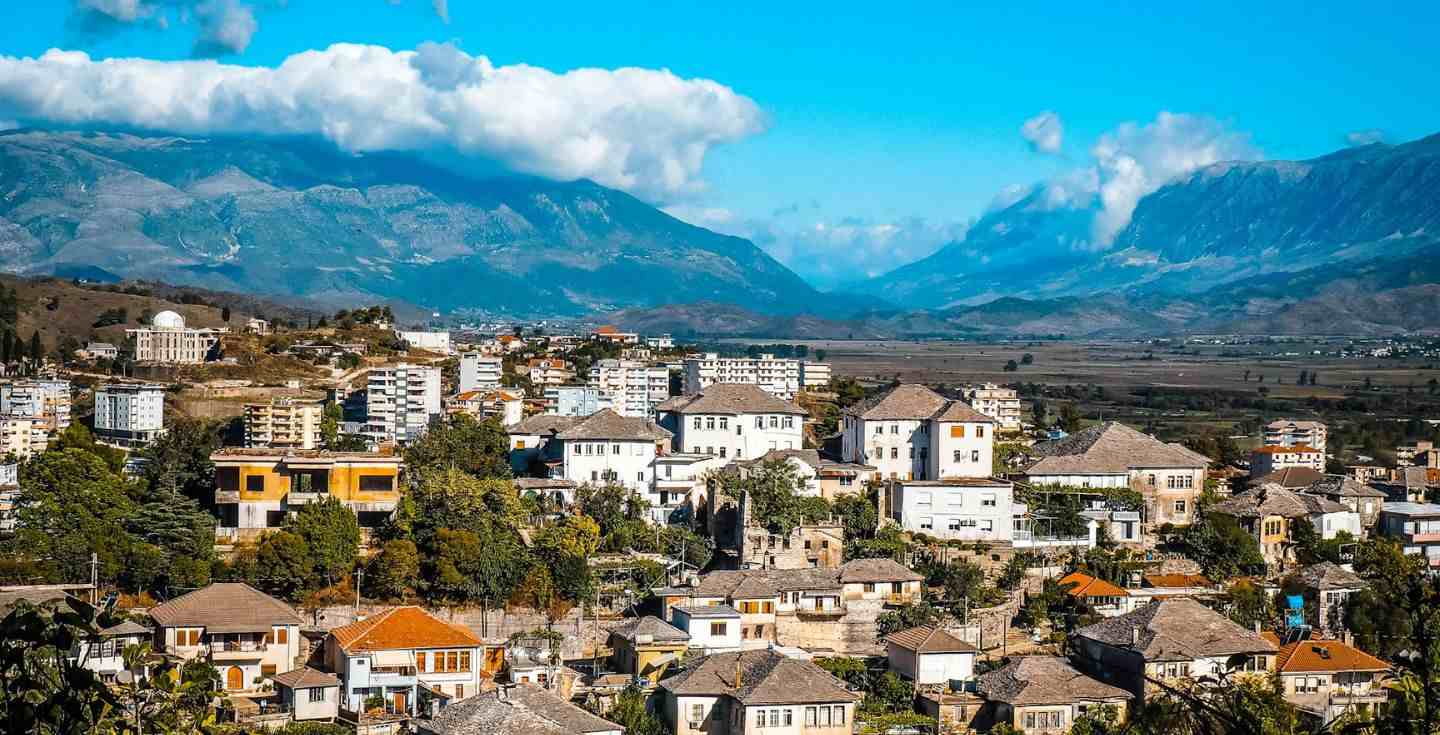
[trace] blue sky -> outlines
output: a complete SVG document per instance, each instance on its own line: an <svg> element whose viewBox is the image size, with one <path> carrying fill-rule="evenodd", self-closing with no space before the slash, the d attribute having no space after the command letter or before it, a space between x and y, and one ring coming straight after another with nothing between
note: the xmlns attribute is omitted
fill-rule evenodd
<svg viewBox="0 0 1440 735"><path fill-rule="evenodd" d="M669 70L682 79L708 78L754 103L757 112L724 108L737 117L716 131L692 120L639 125L607 137L608 144L672 122L677 149L703 137L704 158L677 183L615 165L596 174L699 224L751 237L822 287L890 268L930 252L982 213L1003 187L1051 179L1095 165L1094 143L1128 121L1144 126L1166 111L1207 119L1228 141L1216 153L1300 159L1343 147L1350 132L1375 130L1394 143L1440 131L1440 97L1431 92L1440 73L1433 51L1440 10L1435 4L1209 3L1178 9L1152 3L1061 4L863 3L527 3L517 6L449 0L443 20L432 0L17 0L11 0L0 36L0 55L36 58L53 48L87 52L92 59L131 57L176 61L216 54L223 63L273 68L294 54L347 41L410 51L425 42L447 42L498 67L529 65L560 73L580 68ZM1052 110L1063 131L1056 151L1038 150L1020 134L1024 122ZM516 165L539 173L591 172L536 152ZM45 115L7 101L0 85L0 119L34 120ZM206 26L207 20L245 19L225 11L247 14L254 23ZM703 106L686 108L701 116L723 114Z"/></svg>

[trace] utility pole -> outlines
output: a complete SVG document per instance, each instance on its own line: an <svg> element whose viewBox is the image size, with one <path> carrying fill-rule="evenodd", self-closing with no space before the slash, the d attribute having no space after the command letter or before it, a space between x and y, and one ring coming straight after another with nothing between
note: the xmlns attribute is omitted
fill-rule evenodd
<svg viewBox="0 0 1440 735"><path fill-rule="evenodd" d="M92 551L90 564L91 568L90 591L90 604L93 606L96 602L96 587L98 583L98 554Z"/></svg>
<svg viewBox="0 0 1440 735"><path fill-rule="evenodd" d="M360 595L361 595L360 589L363 583L364 571L363 567L357 569L357 577L355 594L354 616L357 621L359 618Z"/></svg>

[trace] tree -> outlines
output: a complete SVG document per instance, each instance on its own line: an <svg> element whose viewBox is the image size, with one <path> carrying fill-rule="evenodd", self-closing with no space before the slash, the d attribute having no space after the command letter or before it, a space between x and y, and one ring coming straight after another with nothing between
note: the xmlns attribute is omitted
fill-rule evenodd
<svg viewBox="0 0 1440 735"><path fill-rule="evenodd" d="M93 455L101 459L112 473L118 474L122 472L126 461L126 453L122 450L106 446L97 442L92 433L81 423L75 420L67 428L57 433L46 448L51 451L62 451L66 449L77 449Z"/></svg>
<svg viewBox="0 0 1440 735"><path fill-rule="evenodd" d="M1027 352L1023 354L1020 363L1023 365L1032 365L1034 362L1034 358L1033 354Z"/></svg>
<svg viewBox="0 0 1440 735"><path fill-rule="evenodd" d="M869 691L862 706L868 712L907 712L912 710L915 696L914 687L902 680L893 671L886 671L874 678L870 684Z"/></svg>
<svg viewBox="0 0 1440 735"><path fill-rule="evenodd" d="M430 428L421 438L406 449L405 464L413 471L425 468L457 468L477 478L511 478L509 459L509 440L497 418L478 421L467 414L459 413L450 416L437 425Z"/></svg>
<svg viewBox="0 0 1440 735"><path fill-rule="evenodd" d="M494 543L503 538L518 541L517 530L524 521L524 510L513 483L502 479L479 479L457 468L422 467L414 477L410 490L386 532L386 538L410 537L423 551L431 550L435 533L442 528L470 530Z"/></svg>
<svg viewBox="0 0 1440 735"><path fill-rule="evenodd" d="M1006 362L1003 368L1004 372L1016 372L1018 369L1018 365L1015 360L1011 359Z"/></svg>
<svg viewBox="0 0 1440 735"><path fill-rule="evenodd" d="M1187 556L1200 564L1204 574L1211 579L1226 579L1249 574L1264 574L1265 562L1255 539L1231 516L1213 513L1202 513L1202 517L1183 532L1182 540Z"/></svg>
<svg viewBox="0 0 1440 735"><path fill-rule="evenodd" d="M282 530L268 533L261 538L254 549L251 582L257 587L270 593L292 601L299 601L311 588L315 565L309 556L309 551L303 538L292 532Z"/></svg>
<svg viewBox="0 0 1440 735"><path fill-rule="evenodd" d="M43 360L45 354L38 328L32 334L29 341L28 352L31 359L37 364Z"/></svg>
<svg viewBox="0 0 1440 735"><path fill-rule="evenodd" d="M800 494L803 485L793 464L784 459L771 459L751 468L743 477L737 473L726 475L721 481L719 491L721 496L737 503L741 501L742 496L748 500L747 522L753 520L773 534L787 536L798 526L823 520L829 513L828 503L820 498L808 498Z"/></svg>
<svg viewBox="0 0 1440 735"><path fill-rule="evenodd" d="M669 731L660 720L646 709L646 693L641 689L633 684L622 691L610 709L604 713L605 718L623 728L627 735L664 735Z"/></svg>
<svg viewBox="0 0 1440 735"><path fill-rule="evenodd" d="M877 636L881 638L892 633L919 626L934 625L941 621L944 617L943 611L926 602L922 601L900 607L893 611L882 613L876 618Z"/></svg>
<svg viewBox="0 0 1440 735"><path fill-rule="evenodd" d="M371 597L387 600L404 600L410 597L420 576L420 557L416 545L408 539L395 539L384 544L379 553L369 560L364 578L366 594Z"/></svg>
<svg viewBox="0 0 1440 735"><path fill-rule="evenodd" d="M174 492L197 501L204 508L212 508L214 503L215 471L211 456L219 448L223 423L186 418L173 422L162 435L137 453L144 460L142 478L146 486L156 491Z"/></svg>
<svg viewBox="0 0 1440 735"><path fill-rule="evenodd" d="M505 536L485 536L470 530L439 529L435 534L426 576L431 593L446 601L479 603L482 607L482 635L488 623L488 610L501 604L511 596L531 565L530 557L518 543Z"/></svg>
<svg viewBox="0 0 1440 735"><path fill-rule="evenodd" d="M873 537L879 523L878 510L874 499L858 494L843 494L836 498L831 507L831 512L839 518L844 527L846 539L859 539Z"/></svg>
<svg viewBox="0 0 1440 735"><path fill-rule="evenodd" d="M324 499L306 504L285 522L284 529L298 536L304 541L312 559L314 579L310 586L314 588L333 585L354 568L360 541L360 530L355 513L335 497L327 495Z"/></svg>
<svg viewBox="0 0 1440 735"><path fill-rule="evenodd" d="M140 542L132 553L128 566L133 573L144 559L159 562L158 573L146 583L135 577L128 586L136 590L159 590L170 587L199 588L209 583L214 559L215 519L194 500L181 495L173 488L160 486L139 492L139 509L127 521L127 528L133 538Z"/></svg>
<svg viewBox="0 0 1440 735"><path fill-rule="evenodd" d="M1061 429L1067 433L1073 433L1079 430L1081 425L1081 416L1075 404L1071 402L1063 403L1060 411L1058 423Z"/></svg>
<svg viewBox="0 0 1440 735"><path fill-rule="evenodd" d="M0 622L0 723L6 733L31 733L35 735L82 735L116 731L117 724L114 719L119 702L99 676L70 655L75 642L99 635L100 626L119 622L107 619L97 620L95 608L68 597L64 609L53 606L41 608L24 601L17 603Z"/></svg>
<svg viewBox="0 0 1440 735"><path fill-rule="evenodd" d="M610 484L597 486L586 484L577 489L575 497L575 510L597 522L602 539L601 548L608 551L618 551L635 546L652 533L647 518L648 502L624 486Z"/></svg>
<svg viewBox="0 0 1440 735"><path fill-rule="evenodd" d="M129 542L124 522L134 514L135 506L124 480L109 469L99 457L79 449L46 451L21 466L19 476L21 490L17 504L17 524L12 548L38 561L49 581L66 582L90 578L92 553L98 559L100 579L111 580L118 578Z"/></svg>

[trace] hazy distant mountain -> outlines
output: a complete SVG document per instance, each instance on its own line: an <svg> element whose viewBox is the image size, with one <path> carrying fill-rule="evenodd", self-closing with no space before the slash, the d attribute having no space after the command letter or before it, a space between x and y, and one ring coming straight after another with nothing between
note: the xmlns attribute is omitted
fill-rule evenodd
<svg viewBox="0 0 1440 735"><path fill-rule="evenodd" d="M0 268L14 272L145 278L242 292L302 296L332 304L395 299L437 309L479 308L522 314L560 315L675 302L724 301L771 314L813 308L821 298L808 284L748 241L685 224L627 194L584 181L561 183L526 177L468 178L407 154L348 155L312 142L13 131L0 135Z"/></svg>
<svg viewBox="0 0 1440 735"><path fill-rule="evenodd" d="M1103 252L1086 246L1092 210L1053 206L1042 187L1018 202L984 216L963 240L949 244L932 256L855 286L860 292L886 296L893 303L912 308L940 308L986 301L1005 295L1039 299L1120 291L1172 296L1207 292L1222 284L1267 274L1440 253L1440 139L1439 135L1400 145L1372 144L1301 162L1222 163L1202 168L1141 199L1129 224ZM1343 277L1345 269L1317 271Z"/></svg>

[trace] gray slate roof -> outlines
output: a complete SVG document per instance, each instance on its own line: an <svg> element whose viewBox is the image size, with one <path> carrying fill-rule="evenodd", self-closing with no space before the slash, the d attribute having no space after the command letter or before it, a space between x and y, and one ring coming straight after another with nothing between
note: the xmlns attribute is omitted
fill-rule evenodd
<svg viewBox="0 0 1440 735"><path fill-rule="evenodd" d="M706 387L698 394L673 397L663 402L657 407L657 411L679 414L714 414L718 415L763 414L783 414L806 415L806 411L790 401L783 400L752 384L718 383Z"/></svg>
<svg viewBox="0 0 1440 735"><path fill-rule="evenodd" d="M1190 598L1168 598L1155 601L1134 611L1081 628L1076 635L1115 647L1139 652L1146 661L1175 661L1243 654L1276 653L1277 647L1271 642ZM1138 630L1138 640L1131 639Z"/></svg>
<svg viewBox="0 0 1440 735"><path fill-rule="evenodd" d="M512 434L541 435L547 435L563 431L581 422L585 418L577 416L563 416L556 414L538 414L524 419L516 424L506 428L507 433Z"/></svg>
<svg viewBox="0 0 1440 735"><path fill-rule="evenodd" d="M303 666L271 677L276 684L292 689L304 689L338 687L342 682L333 674L317 670L307 666Z"/></svg>
<svg viewBox="0 0 1440 735"><path fill-rule="evenodd" d="M1239 518L1258 518L1268 516L1279 516L1287 518L1297 518L1319 513L1341 512L1349 509L1336 502L1320 496L1297 493L1276 485L1265 484L1239 493L1212 506L1211 511Z"/></svg>
<svg viewBox="0 0 1440 735"><path fill-rule="evenodd" d="M483 693L449 704L432 720L420 722L420 732L435 735L581 735L588 733L623 731L621 726L599 717L541 688L528 685L516 685Z"/></svg>
<svg viewBox="0 0 1440 735"><path fill-rule="evenodd" d="M787 591L822 590L838 590L840 586L839 577L835 569L803 568L786 570L771 569L757 570L727 570L713 571L702 576L691 592L696 597L730 597L738 590L745 594L753 594L764 589L761 584L765 585L772 591L770 596Z"/></svg>
<svg viewBox="0 0 1440 735"><path fill-rule="evenodd" d="M1007 703L1011 705L1058 705L1089 701L1127 700L1131 698L1131 693L1090 677L1073 668L1065 659L1051 656L1024 656L999 669L980 676L977 683L977 690L988 699Z"/></svg>
<svg viewBox="0 0 1440 735"><path fill-rule="evenodd" d="M687 665L678 673L661 681L659 686L675 695L728 696L745 705L832 703L857 702L862 696L848 690L843 682L809 661L791 659L770 650L755 650L706 656Z"/></svg>
<svg viewBox="0 0 1440 735"><path fill-rule="evenodd" d="M1352 477L1344 475L1326 475L1308 486L1307 492L1332 497L1358 497L1383 498L1387 497L1385 493Z"/></svg>
<svg viewBox="0 0 1440 735"><path fill-rule="evenodd" d="M644 616L630 621L612 630L610 634L633 642L640 636L650 636L655 643L676 643L689 641L690 637L688 633L654 616Z"/></svg>
<svg viewBox="0 0 1440 735"><path fill-rule="evenodd" d="M888 558L872 558L868 559L858 559L847 562L839 568L839 577L841 583L870 583L924 580L923 576Z"/></svg>
<svg viewBox="0 0 1440 735"><path fill-rule="evenodd" d="M882 394L845 409L846 414L866 420L924 420L957 421L981 423L994 423L994 419L976 411L965 402L950 400L928 388L917 384L901 384Z"/></svg>
<svg viewBox="0 0 1440 735"><path fill-rule="evenodd" d="M1356 574L1336 564L1327 561L1311 565L1301 570L1297 577L1309 587L1320 590L1331 589L1356 589L1366 587L1368 583Z"/></svg>
<svg viewBox="0 0 1440 735"><path fill-rule="evenodd" d="M1141 468L1204 468L1209 465L1209 459L1178 444L1164 442L1117 422L1108 422L1076 432L1060 440L1035 443L1030 454L1041 458L1026 469L1027 473L1033 475L1076 474L1113 474Z"/></svg>
<svg viewBox="0 0 1440 735"><path fill-rule="evenodd" d="M654 421L641 417L630 417L622 416L610 409L604 409L559 432L556 437L564 441L579 440L632 440L661 441L670 439L673 435L667 430L658 426Z"/></svg>
<svg viewBox="0 0 1440 735"><path fill-rule="evenodd" d="M207 633L268 632L274 625L303 625L303 619L288 605L243 583L215 583L150 609L149 613L158 625L166 627L184 626L205 627Z"/></svg>
<svg viewBox="0 0 1440 735"><path fill-rule="evenodd" d="M1326 476L1310 467L1285 467L1258 478L1250 483L1251 485L1274 484L1290 489L1299 489L1311 486Z"/></svg>

